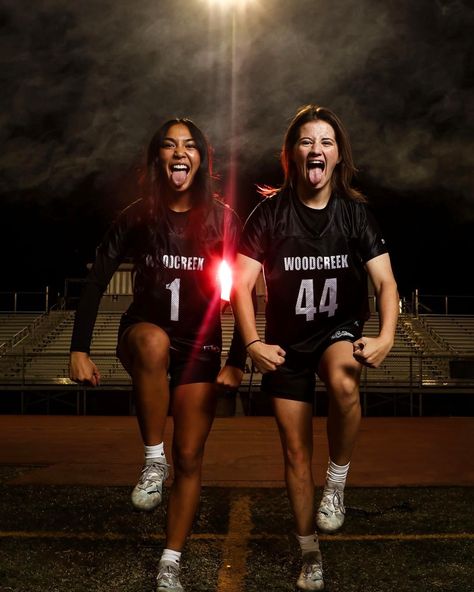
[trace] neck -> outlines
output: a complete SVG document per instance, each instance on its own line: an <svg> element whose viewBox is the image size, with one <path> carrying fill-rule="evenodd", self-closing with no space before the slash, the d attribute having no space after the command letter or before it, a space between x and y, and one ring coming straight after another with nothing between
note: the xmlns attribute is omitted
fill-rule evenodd
<svg viewBox="0 0 474 592"><path fill-rule="evenodd" d="M170 210L177 212L184 212L189 210L193 207L193 203L190 190L182 193L170 193L167 197L167 203Z"/></svg>
<svg viewBox="0 0 474 592"><path fill-rule="evenodd" d="M297 195L301 202L310 208L319 209L323 209L329 202L331 195L331 188L330 184L326 185L320 189L314 189L308 188L306 184L298 183L297 186Z"/></svg>

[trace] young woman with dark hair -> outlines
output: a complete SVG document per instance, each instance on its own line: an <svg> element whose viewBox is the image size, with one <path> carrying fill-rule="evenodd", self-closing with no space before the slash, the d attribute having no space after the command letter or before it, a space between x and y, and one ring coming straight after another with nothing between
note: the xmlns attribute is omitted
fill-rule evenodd
<svg viewBox="0 0 474 592"><path fill-rule="evenodd" d="M253 211L245 224L235 268L234 311L248 351L257 367L263 372L262 389L271 396L283 448L287 489L296 524L296 530L303 556L303 566L296 586L302 590L322 590L324 586L321 557L315 524L324 532L333 532L342 526L345 514L343 499L345 482L361 416L359 385L362 366L378 367L392 347L398 311L398 295L385 242L365 203L367 199L350 184L355 171L348 134L339 118L330 110L309 104L297 112L286 133L281 158L285 179L281 190L265 191L267 197ZM312 407L316 372L325 384L329 397L327 429L330 458L322 500L316 513L314 507ZM267 291L265 344L257 332L250 293L263 266ZM375 287L380 321L379 334L375 337L363 337L363 326L369 315L367 273Z"/></svg>
<svg viewBox="0 0 474 592"><path fill-rule="evenodd" d="M96 260L87 278L77 311L71 345L70 376L73 381L99 385L100 372L89 356L91 339L100 299L113 274L125 258L133 260L133 301L122 317L118 336L117 355L132 379L138 421L145 448L145 459L142 474L132 493L132 503L138 510L151 510L161 502L163 483L169 474L163 445L163 434L169 408L174 420L172 451L174 478L169 496L165 549L159 564L157 591L179 592L183 590L179 577L180 555L198 507L204 446L214 418L216 405L216 383L234 389L239 386L243 373L246 353L239 335L235 332L226 365L220 370L222 340L220 312L221 304L218 268L224 259L232 266L240 233L240 223L235 213L213 196L210 148L202 132L188 118L167 121L157 132L149 144L143 197L124 210L113 225L98 248Z"/></svg>

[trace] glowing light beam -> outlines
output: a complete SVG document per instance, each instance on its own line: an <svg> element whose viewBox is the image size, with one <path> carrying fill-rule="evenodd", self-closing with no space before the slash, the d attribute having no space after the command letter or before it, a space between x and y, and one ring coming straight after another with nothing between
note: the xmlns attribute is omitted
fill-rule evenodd
<svg viewBox="0 0 474 592"><path fill-rule="evenodd" d="M221 288L221 299L226 301L230 301L230 294L232 286L232 272L230 266L224 259L220 264L218 270L218 278Z"/></svg>
<svg viewBox="0 0 474 592"><path fill-rule="evenodd" d="M212 8L215 7L219 7L223 10L228 11L226 10L230 10L233 12L238 9L244 8L249 4L256 1L254 0L207 0L208 5Z"/></svg>
<svg viewBox="0 0 474 592"><path fill-rule="evenodd" d="M216 6L232 8L241 7L246 5L252 2L254 0L208 0L208 4L211 6Z"/></svg>

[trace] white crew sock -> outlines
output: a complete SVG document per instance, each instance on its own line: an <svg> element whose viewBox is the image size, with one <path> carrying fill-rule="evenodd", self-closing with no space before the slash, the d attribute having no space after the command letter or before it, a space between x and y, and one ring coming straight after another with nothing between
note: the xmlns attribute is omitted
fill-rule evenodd
<svg viewBox="0 0 474 592"><path fill-rule="evenodd" d="M180 565L181 552L170 549L165 548L163 551L160 561L162 560L171 561L175 562L179 567L179 563Z"/></svg>
<svg viewBox="0 0 474 592"><path fill-rule="evenodd" d="M301 549L302 555L304 555L310 552L319 552L319 542L318 537L316 533L309 535L305 536L295 535L298 541Z"/></svg>
<svg viewBox="0 0 474 592"><path fill-rule="evenodd" d="M327 485L331 483L335 483L342 486L344 488L349 470L350 462L345 465L338 465L329 459L328 467L326 477Z"/></svg>
<svg viewBox="0 0 474 592"><path fill-rule="evenodd" d="M165 459L164 447L164 443L162 442L159 444L150 446L144 445L145 460L145 464L148 465L154 462L158 459Z"/></svg>

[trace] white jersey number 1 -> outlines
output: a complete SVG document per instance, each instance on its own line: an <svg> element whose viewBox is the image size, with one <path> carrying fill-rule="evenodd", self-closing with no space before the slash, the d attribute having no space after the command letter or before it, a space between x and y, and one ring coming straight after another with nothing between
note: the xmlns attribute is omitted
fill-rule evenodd
<svg viewBox="0 0 474 592"><path fill-rule="evenodd" d="M301 281L296 303L295 310L296 315L305 315L307 321L313 321L316 313L318 312L317 307L314 306L314 286L313 279L305 279ZM337 278L330 278L325 281L319 305L319 313L327 312L329 317L334 316L337 308Z"/></svg>
<svg viewBox="0 0 474 592"><path fill-rule="evenodd" d="M180 282L180 278L175 278L170 284L166 284L166 288L171 291L171 296L170 319L172 321L179 321L179 300Z"/></svg>

